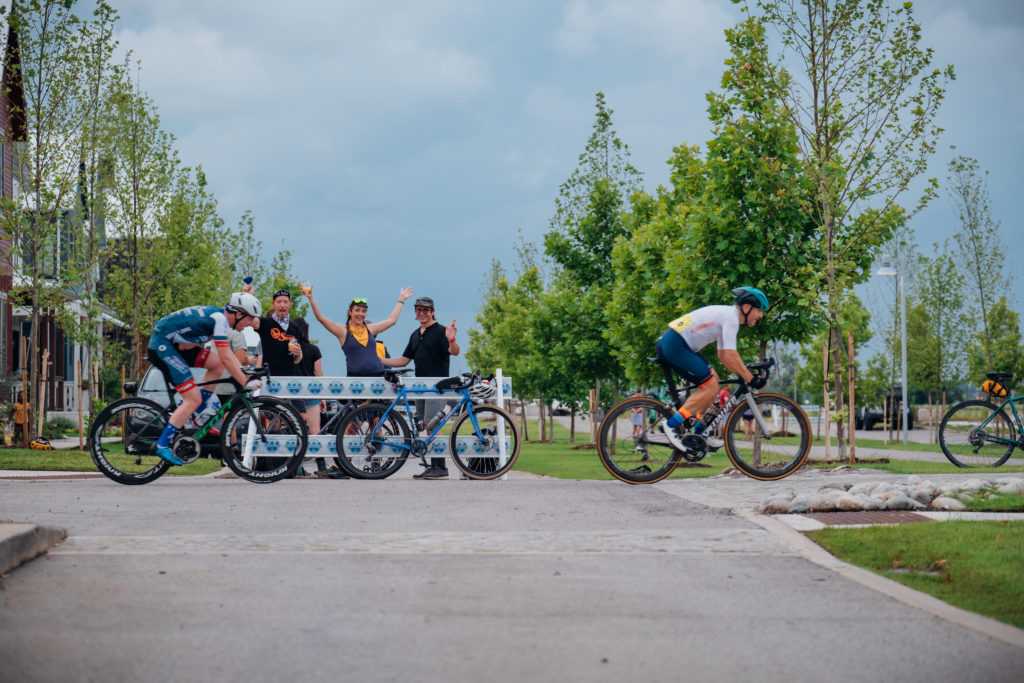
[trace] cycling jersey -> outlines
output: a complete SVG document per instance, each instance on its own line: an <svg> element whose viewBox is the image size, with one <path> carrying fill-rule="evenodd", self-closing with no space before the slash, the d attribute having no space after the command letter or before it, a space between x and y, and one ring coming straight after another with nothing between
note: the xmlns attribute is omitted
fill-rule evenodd
<svg viewBox="0 0 1024 683"><path fill-rule="evenodd" d="M183 393L195 387L189 363L183 357L176 344L202 345L211 340L217 348L229 346L228 336L229 328L223 308L208 306L193 306L172 313L157 321L148 344L148 358L161 369L178 391Z"/></svg>
<svg viewBox="0 0 1024 683"><path fill-rule="evenodd" d="M681 336L693 352L698 352L712 342L716 342L718 350L728 349L735 350L739 324L738 312L734 306L724 305L713 305L697 309L669 323L669 327Z"/></svg>

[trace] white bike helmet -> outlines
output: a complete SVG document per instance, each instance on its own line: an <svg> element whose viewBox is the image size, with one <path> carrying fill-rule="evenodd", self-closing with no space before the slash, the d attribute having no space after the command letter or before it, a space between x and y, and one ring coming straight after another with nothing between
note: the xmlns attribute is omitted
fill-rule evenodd
<svg viewBox="0 0 1024 683"><path fill-rule="evenodd" d="M497 386L492 380L481 379L469 388L469 394L471 399L476 403L480 403L485 402L493 398L497 392Z"/></svg>
<svg viewBox="0 0 1024 683"><path fill-rule="evenodd" d="M260 317L261 313L261 305L258 299L254 295L243 292L236 292L231 294L226 310L254 317Z"/></svg>

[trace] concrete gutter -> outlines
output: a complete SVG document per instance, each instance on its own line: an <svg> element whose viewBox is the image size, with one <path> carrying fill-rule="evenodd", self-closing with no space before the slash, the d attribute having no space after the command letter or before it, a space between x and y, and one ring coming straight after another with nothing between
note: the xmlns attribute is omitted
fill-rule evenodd
<svg viewBox="0 0 1024 683"><path fill-rule="evenodd" d="M0 522L0 575L6 574L20 565L31 560L36 557L45 553L52 547L62 542L67 536L67 532L62 529L38 526L33 524L23 523Z"/></svg>

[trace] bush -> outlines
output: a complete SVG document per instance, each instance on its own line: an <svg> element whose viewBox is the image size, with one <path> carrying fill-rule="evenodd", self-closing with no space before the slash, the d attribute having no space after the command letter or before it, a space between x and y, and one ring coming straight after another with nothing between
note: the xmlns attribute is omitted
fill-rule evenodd
<svg viewBox="0 0 1024 683"><path fill-rule="evenodd" d="M44 425L42 436L48 439L54 439L63 437L66 433L73 433L77 434L78 428L76 423L64 417L55 417L47 421Z"/></svg>

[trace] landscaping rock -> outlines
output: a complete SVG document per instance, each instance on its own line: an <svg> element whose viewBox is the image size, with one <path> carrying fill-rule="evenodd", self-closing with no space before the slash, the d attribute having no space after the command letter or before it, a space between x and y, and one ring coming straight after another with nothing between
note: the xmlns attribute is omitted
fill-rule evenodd
<svg viewBox="0 0 1024 683"><path fill-rule="evenodd" d="M931 508L936 510L953 511L961 511L966 509L966 506L957 499L941 496L934 499L931 503Z"/></svg>
<svg viewBox="0 0 1024 683"><path fill-rule="evenodd" d="M836 482L831 483L827 483L821 486L819 490L821 492L828 490L834 490L847 491L851 488L852 484L844 484Z"/></svg>
<svg viewBox="0 0 1024 683"><path fill-rule="evenodd" d="M795 514L808 512L810 509L810 498L806 496L798 496L790 503L789 512Z"/></svg>
<svg viewBox="0 0 1024 683"><path fill-rule="evenodd" d="M910 510L923 508L923 506L905 495L901 493L896 495L892 496L885 500L884 507L885 510Z"/></svg>
<svg viewBox="0 0 1024 683"><path fill-rule="evenodd" d="M835 506L838 510L845 511L859 511L864 509L864 504L867 499L863 496L858 496L847 493L847 494L841 496L835 501Z"/></svg>
<svg viewBox="0 0 1024 683"><path fill-rule="evenodd" d="M909 497L926 506L931 503L934 498L938 496L939 492L934 486L920 485L912 491Z"/></svg>
<svg viewBox="0 0 1024 683"><path fill-rule="evenodd" d="M1008 479L1000 482L996 490L1001 494L1018 495L1024 495L1024 479Z"/></svg>
<svg viewBox="0 0 1024 683"><path fill-rule="evenodd" d="M853 495L870 495L879 484L876 482L864 482L853 485L847 492Z"/></svg>
<svg viewBox="0 0 1024 683"><path fill-rule="evenodd" d="M810 510L816 512L826 512L834 510L839 496L833 496L826 493L819 493L811 498L809 504Z"/></svg>
<svg viewBox="0 0 1024 683"><path fill-rule="evenodd" d="M767 514L781 514L790 512L791 502L791 497L774 497L765 502L760 508L760 512Z"/></svg>
<svg viewBox="0 0 1024 683"><path fill-rule="evenodd" d="M979 479L970 479L959 485L959 490L965 492L975 492L990 487L990 483Z"/></svg>
<svg viewBox="0 0 1024 683"><path fill-rule="evenodd" d="M865 500L863 508L865 510L879 510L884 509L885 501L878 498L871 496L867 496Z"/></svg>

